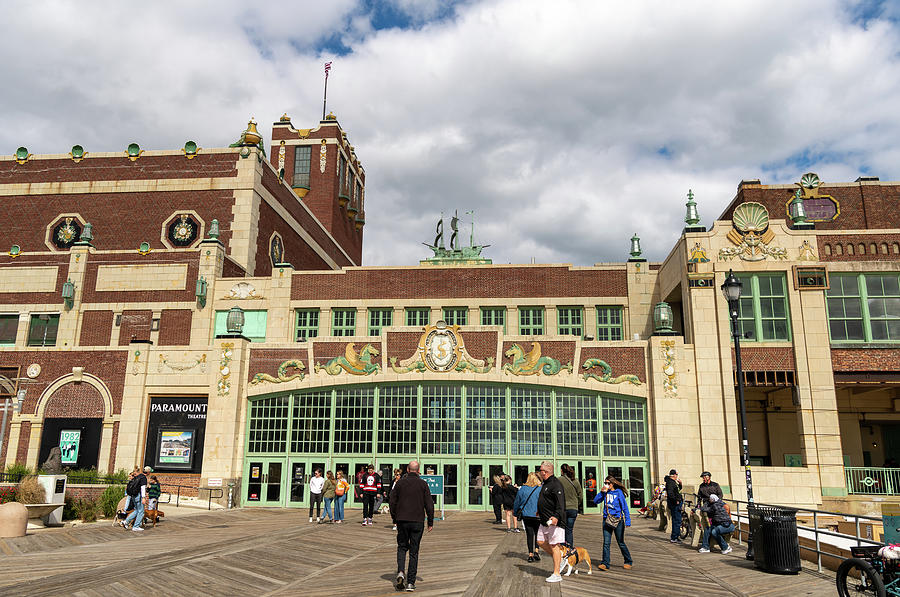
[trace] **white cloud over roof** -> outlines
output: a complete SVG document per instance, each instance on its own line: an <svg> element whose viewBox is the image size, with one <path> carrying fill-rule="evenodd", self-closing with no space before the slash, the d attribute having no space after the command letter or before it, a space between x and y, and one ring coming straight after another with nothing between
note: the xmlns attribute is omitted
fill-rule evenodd
<svg viewBox="0 0 900 597"><path fill-rule="evenodd" d="M328 103L347 132L368 174L364 262L373 265L414 263L425 256L438 214L477 210L476 242L492 244L484 253L497 263L530 261L584 264L627 259L631 234L637 232L650 259L664 258L681 228L687 189L693 188L704 225L721 213L742 178L760 178L763 183L793 182L810 169L827 181L852 181L862 173L900 180L900 109L900 38L895 16L873 10L861 16L856 5L823 1L728 3L597 2L501 0L459 3L449 12L434 1L396 0L392 8L410 18L409 29L374 25L372 4L341 1L251 5L244 2L123 4L119 3L23 3L1 9L6 53L0 72L7 85L0 97L0 152L11 154L21 144L34 153L65 153L76 142L90 151L115 151L133 141L148 149L179 148L189 138L208 148L233 142L252 115L268 140L270 123L286 111L298 127L314 126L321 115L322 63L333 59Z"/></svg>

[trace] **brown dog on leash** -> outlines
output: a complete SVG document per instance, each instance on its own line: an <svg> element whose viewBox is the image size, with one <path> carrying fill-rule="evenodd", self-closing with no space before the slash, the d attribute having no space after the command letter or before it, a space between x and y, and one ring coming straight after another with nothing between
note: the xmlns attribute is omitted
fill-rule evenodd
<svg viewBox="0 0 900 597"><path fill-rule="evenodd" d="M579 571L575 568L580 562L584 562L588 565L588 570L587 574L592 574L592 562L586 549L579 547L575 547L575 553L569 557L563 559L560 569L560 574L568 566L565 576L571 575L573 569L577 575Z"/></svg>

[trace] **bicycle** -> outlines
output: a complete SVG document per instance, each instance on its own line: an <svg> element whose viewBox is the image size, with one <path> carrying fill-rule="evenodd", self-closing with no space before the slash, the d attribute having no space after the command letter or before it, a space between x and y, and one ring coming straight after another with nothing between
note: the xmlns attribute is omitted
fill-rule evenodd
<svg viewBox="0 0 900 597"><path fill-rule="evenodd" d="M691 501L686 499L682 501L681 508L681 526L679 532L679 538L683 540L691 536L693 531L692 526L692 516L696 509ZM690 507L690 513L687 511Z"/></svg>
<svg viewBox="0 0 900 597"><path fill-rule="evenodd" d="M844 561L837 570L836 581L838 594L842 597L849 597L855 595L871 595L877 597L885 597L889 596L900 597L900 560L890 560L883 558L879 555L880 546L851 546L851 553L852 557Z"/></svg>

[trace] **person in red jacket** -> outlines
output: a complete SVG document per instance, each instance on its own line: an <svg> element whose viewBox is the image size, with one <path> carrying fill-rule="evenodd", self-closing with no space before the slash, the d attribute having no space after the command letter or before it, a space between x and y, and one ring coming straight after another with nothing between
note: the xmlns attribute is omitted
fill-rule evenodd
<svg viewBox="0 0 900 597"><path fill-rule="evenodd" d="M376 496L382 494L381 477L375 471L374 465L369 464L367 473L363 476L360 490L362 494L363 504L363 526L370 526L373 524L372 519Z"/></svg>

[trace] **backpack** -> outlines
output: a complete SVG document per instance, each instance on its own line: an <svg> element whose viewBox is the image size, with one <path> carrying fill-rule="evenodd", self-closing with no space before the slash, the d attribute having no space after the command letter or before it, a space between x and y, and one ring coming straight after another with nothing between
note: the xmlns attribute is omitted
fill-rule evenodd
<svg viewBox="0 0 900 597"><path fill-rule="evenodd" d="M141 487L140 478L143 475L138 475L133 478L129 480L126 486L126 494L133 497L140 495L140 485Z"/></svg>

